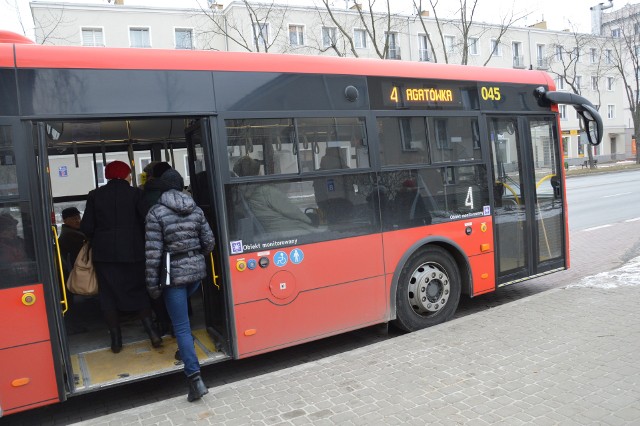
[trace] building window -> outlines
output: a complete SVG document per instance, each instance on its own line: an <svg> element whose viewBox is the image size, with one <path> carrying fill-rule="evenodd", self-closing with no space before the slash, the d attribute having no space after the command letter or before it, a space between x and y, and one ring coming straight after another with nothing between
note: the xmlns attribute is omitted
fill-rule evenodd
<svg viewBox="0 0 640 426"><path fill-rule="evenodd" d="M390 32L386 34L388 44L388 48L387 59L401 59L400 53L400 49L398 43L398 37L396 32Z"/></svg>
<svg viewBox="0 0 640 426"><path fill-rule="evenodd" d="M567 158L569 153L569 148L570 140L571 140L570 136L563 136L562 138L563 152L564 158Z"/></svg>
<svg viewBox="0 0 640 426"><path fill-rule="evenodd" d="M613 91L614 89L614 77L607 77L607 90L609 91Z"/></svg>
<svg viewBox="0 0 640 426"><path fill-rule="evenodd" d="M491 39L491 55L494 56L498 56L496 57L502 56L502 52L500 43L495 39Z"/></svg>
<svg viewBox="0 0 640 426"><path fill-rule="evenodd" d="M561 104L559 106L560 119L562 120L566 120L567 118L567 105Z"/></svg>
<svg viewBox="0 0 640 426"><path fill-rule="evenodd" d="M590 63L593 64L597 63L598 62L598 58L597 49L595 48L590 48Z"/></svg>
<svg viewBox="0 0 640 426"><path fill-rule="evenodd" d="M608 49L606 50L605 51L605 63L608 64L612 64L613 62L612 50Z"/></svg>
<svg viewBox="0 0 640 426"><path fill-rule="evenodd" d="M577 75L575 79L575 85L579 91L582 87L582 77L581 75Z"/></svg>
<svg viewBox="0 0 640 426"><path fill-rule="evenodd" d="M640 34L640 23L634 23L634 34L636 35Z"/></svg>
<svg viewBox="0 0 640 426"><path fill-rule="evenodd" d="M289 25L289 40L291 46L304 46L304 26L300 25Z"/></svg>
<svg viewBox="0 0 640 426"><path fill-rule="evenodd" d="M444 36L445 50L448 53L454 53L455 49L455 37L446 35Z"/></svg>
<svg viewBox="0 0 640 426"><path fill-rule="evenodd" d="M620 38L621 34L621 32L619 28L615 28L611 30L611 37L614 38Z"/></svg>
<svg viewBox="0 0 640 426"><path fill-rule="evenodd" d="M129 29L130 41L130 46L136 48L151 48L150 36L150 32L149 28L145 27L133 27Z"/></svg>
<svg viewBox="0 0 640 426"><path fill-rule="evenodd" d="M520 42L513 42L512 44L513 60L513 67L516 68L523 68L525 67L524 62L524 57L522 53L522 43Z"/></svg>
<svg viewBox="0 0 640 426"><path fill-rule="evenodd" d="M194 48L193 43L193 34L191 29L187 29L181 28L182 29L175 28L175 45L176 49L185 49L190 50Z"/></svg>
<svg viewBox="0 0 640 426"><path fill-rule="evenodd" d="M254 34L254 40L256 44L256 49L264 48L269 45L269 23L255 23L253 28Z"/></svg>
<svg viewBox="0 0 640 426"><path fill-rule="evenodd" d="M563 61L563 46L559 45L556 45L555 48L555 59L560 62Z"/></svg>
<svg viewBox="0 0 640 426"><path fill-rule="evenodd" d="M537 68L542 69L546 69L548 68L547 63L547 58L545 58L545 45L543 44L537 44L536 48L537 56Z"/></svg>
<svg viewBox="0 0 640 426"><path fill-rule="evenodd" d="M359 29L354 29L354 39L355 47L358 48L366 48L367 46L367 35L365 30Z"/></svg>
<svg viewBox="0 0 640 426"><path fill-rule="evenodd" d="M468 39L468 51L470 55L477 55L479 54L478 43L478 38L472 37Z"/></svg>
<svg viewBox="0 0 640 426"><path fill-rule="evenodd" d="M597 91L599 88L598 80L599 80L597 76L591 76L591 88L593 91Z"/></svg>
<svg viewBox="0 0 640 426"><path fill-rule="evenodd" d="M610 119L614 119L615 117L615 105L610 104L608 105L607 106L607 118Z"/></svg>
<svg viewBox="0 0 640 426"><path fill-rule="evenodd" d="M323 46L324 48L328 48L336 45L337 41L337 29L334 27L323 27L322 30L322 34Z"/></svg>
<svg viewBox="0 0 640 426"><path fill-rule="evenodd" d="M418 36L419 54L419 60L422 61L431 61L431 54L429 42L427 35L422 34Z"/></svg>
<svg viewBox="0 0 640 426"><path fill-rule="evenodd" d="M85 46L100 47L104 47L104 43L103 30L100 28L82 28L81 32L82 36L82 45Z"/></svg>
<svg viewBox="0 0 640 426"><path fill-rule="evenodd" d="M581 56L579 47L574 47L571 53L572 58L575 59L576 62L580 62L581 60Z"/></svg>
<svg viewBox="0 0 640 426"><path fill-rule="evenodd" d="M564 78L561 77L557 77L555 81L557 90L563 90L565 89L564 82Z"/></svg>

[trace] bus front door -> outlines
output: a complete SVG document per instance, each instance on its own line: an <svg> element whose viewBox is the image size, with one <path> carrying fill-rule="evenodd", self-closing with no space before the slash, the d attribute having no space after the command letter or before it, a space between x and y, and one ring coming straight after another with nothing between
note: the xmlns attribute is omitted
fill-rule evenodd
<svg viewBox="0 0 640 426"><path fill-rule="evenodd" d="M217 225L219 221L216 213L213 180L213 172L212 163L209 153L213 152L211 139L210 122L207 118L196 120L185 132L187 144L189 181L192 194L197 204L203 211L216 237L216 247L211 255L206 258L208 275L202 282L202 290L204 302L204 310L207 332L214 341L217 350L228 353L228 347L225 300L225 294L221 278L222 274L220 268L222 264L219 247L220 241L220 233Z"/></svg>
<svg viewBox="0 0 640 426"><path fill-rule="evenodd" d="M557 132L553 116L533 118L501 116L488 118L489 141L491 145L494 194L494 224L496 247L497 285L511 283L527 277L565 267L565 237L563 192L559 186L562 181L558 155Z"/></svg>

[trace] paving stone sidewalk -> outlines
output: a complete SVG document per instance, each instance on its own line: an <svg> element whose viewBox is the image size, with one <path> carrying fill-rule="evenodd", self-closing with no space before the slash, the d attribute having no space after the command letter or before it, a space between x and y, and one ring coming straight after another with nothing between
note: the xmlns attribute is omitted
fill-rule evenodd
<svg viewBox="0 0 640 426"><path fill-rule="evenodd" d="M188 403L183 396L112 414L77 424L98 425L177 425L192 424L237 425L309 424L320 425L423 425L548 424L571 425L631 425L640 423L640 286L590 287L588 279L582 285L548 291L415 333L409 334L313 362L214 388L198 403Z"/></svg>

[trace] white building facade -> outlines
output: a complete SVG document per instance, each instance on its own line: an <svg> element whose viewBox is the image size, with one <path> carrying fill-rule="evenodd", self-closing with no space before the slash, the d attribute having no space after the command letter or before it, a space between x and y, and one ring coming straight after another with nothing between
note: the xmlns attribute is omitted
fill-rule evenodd
<svg viewBox="0 0 640 426"><path fill-rule="evenodd" d="M621 80L614 67L605 36L548 30L544 23L529 27L510 26L506 30L497 24L473 23L466 37L466 49L460 21L440 19L440 32L435 19L424 12L420 15L397 15L373 14L376 21L375 41L372 29L359 17L362 12L370 23L370 13L362 9L332 9L331 14L323 7L304 7L273 4L256 4L249 8L243 2L233 1L223 6L210 1L211 7L205 10L128 6L121 0L111 4L93 5L38 1L30 2L35 24L36 43L137 48L188 49L205 49L315 55L336 55L393 60L461 63L466 50L468 65L548 71L555 78L557 90L575 91L598 105L603 118L605 131L602 145L592 148L581 142L579 123L572 107L561 105L560 111L566 163L581 164L587 157L586 149L592 149L595 157L601 162L625 160L633 156L632 140L633 128Z"/></svg>

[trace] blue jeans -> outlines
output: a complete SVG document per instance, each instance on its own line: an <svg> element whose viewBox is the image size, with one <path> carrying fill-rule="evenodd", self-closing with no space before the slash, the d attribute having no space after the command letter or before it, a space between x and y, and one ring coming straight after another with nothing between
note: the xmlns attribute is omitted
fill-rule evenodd
<svg viewBox="0 0 640 426"><path fill-rule="evenodd" d="M185 286L167 287L163 289L163 295L166 307L172 323L178 346L184 366L184 373L189 376L200 371L199 362L195 350L193 337L191 331L190 322L188 314L188 298L200 287L200 282L196 282Z"/></svg>

